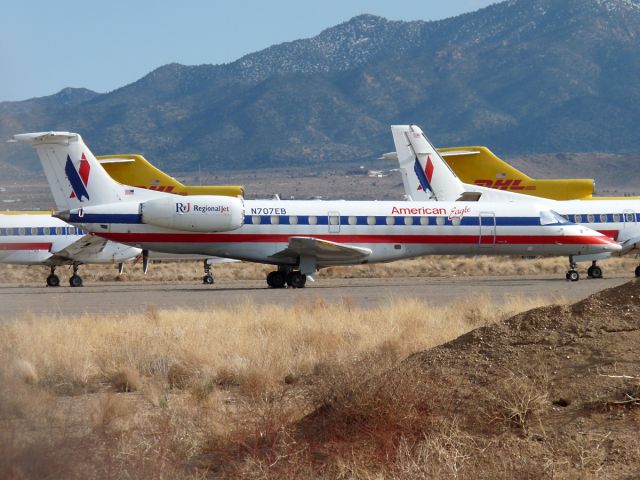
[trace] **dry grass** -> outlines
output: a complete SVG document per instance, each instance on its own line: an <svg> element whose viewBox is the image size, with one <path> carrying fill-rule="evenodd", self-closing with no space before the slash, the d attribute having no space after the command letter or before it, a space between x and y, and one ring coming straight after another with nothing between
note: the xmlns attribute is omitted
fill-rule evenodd
<svg viewBox="0 0 640 480"><path fill-rule="evenodd" d="M433 307L422 301L401 299L368 310L346 302L329 305L319 301L286 307L245 304L204 313L200 311L149 309L143 314L21 320L0 326L0 360L4 366L0 386L0 469L11 478L36 478L44 476L95 478L133 476L137 478L200 478L208 472L241 477L282 476L281 466L294 466L291 477L323 476L318 461L332 464L324 473L330 477L339 472L379 472L398 477L404 448L433 450L431 446L445 440L424 436L429 385L401 376L394 382L382 381L378 375L414 351L440 344L476 327L502 319L540 304L536 299L513 299L498 309L483 297L472 302L446 307ZM439 445L441 460L455 468L459 462L446 442ZM311 413L318 408L331 413L320 430ZM342 442L357 439L358 454L349 458ZM391 469L379 470L391 453L399 458ZM462 446L467 440L461 435L455 440ZM332 441L320 445L323 437Z"/></svg>
<svg viewBox="0 0 640 480"><path fill-rule="evenodd" d="M397 261L392 263L328 268L318 273L318 278L370 278L459 276L528 275L545 274L563 276L567 269L567 258L524 259L517 257L482 257L436 256ZM145 276L142 272L139 264L128 264L123 275L119 277L114 265L82 265L80 272L86 282L109 281L142 282L200 282L204 271L201 262L177 262L153 263ZM221 282L237 280L263 280L273 266L240 262L213 266L216 281ZM43 284L49 270L41 266L30 266L0 265L1 283L18 284ZM621 274L632 277L639 260L632 255L600 262L605 275ZM57 271L61 279L61 284L65 286L70 273L70 267L59 267ZM589 263L580 263L577 268L585 278Z"/></svg>

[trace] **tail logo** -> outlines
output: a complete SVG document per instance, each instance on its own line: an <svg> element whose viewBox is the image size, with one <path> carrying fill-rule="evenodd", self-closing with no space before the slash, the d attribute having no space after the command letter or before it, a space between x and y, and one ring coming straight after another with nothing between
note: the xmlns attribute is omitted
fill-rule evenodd
<svg viewBox="0 0 640 480"><path fill-rule="evenodd" d="M417 157L416 157L414 165L414 171L419 181L420 185L418 186L418 190L422 190L426 191L431 189L430 185L434 170L434 166L430 155L428 155L425 169L423 170Z"/></svg>
<svg viewBox="0 0 640 480"><path fill-rule="evenodd" d="M65 173L71 185L73 191L70 195L70 198L77 198L81 203L85 197L89 201L89 195L86 186L87 188L90 172L90 165L86 158L84 153L82 153L80 164L78 170L76 170L69 155L67 155L67 160L65 166Z"/></svg>

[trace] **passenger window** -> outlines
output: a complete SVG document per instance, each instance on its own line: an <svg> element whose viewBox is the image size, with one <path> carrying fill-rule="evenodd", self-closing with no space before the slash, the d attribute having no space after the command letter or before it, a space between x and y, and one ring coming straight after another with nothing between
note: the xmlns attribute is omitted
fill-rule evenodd
<svg viewBox="0 0 640 480"><path fill-rule="evenodd" d="M632 213L626 213L625 216L625 221L628 222L634 222L634 214Z"/></svg>
<svg viewBox="0 0 640 480"><path fill-rule="evenodd" d="M298 217L296 216L290 216L289 219L289 223L292 225L297 225L298 223Z"/></svg>
<svg viewBox="0 0 640 480"><path fill-rule="evenodd" d="M574 218L575 219L574 223L582 223L582 215L578 214L576 214Z"/></svg>
<svg viewBox="0 0 640 480"><path fill-rule="evenodd" d="M330 217L329 215L329 224L332 225L339 225L339 217L335 215L331 215Z"/></svg>
<svg viewBox="0 0 640 480"><path fill-rule="evenodd" d="M395 223L395 218L391 216L387 216L389 217L386 217L386 224L389 225L394 225Z"/></svg>
<svg viewBox="0 0 640 480"><path fill-rule="evenodd" d="M589 214L587 217L588 224L589 223L595 223L595 216L593 214Z"/></svg>
<svg viewBox="0 0 640 480"><path fill-rule="evenodd" d="M279 223L279 216L274 215L270 217L270 223L273 225L278 225Z"/></svg>
<svg viewBox="0 0 640 480"><path fill-rule="evenodd" d="M252 217L252 224L256 225L261 223L261 217L256 215L255 215L253 216Z"/></svg>
<svg viewBox="0 0 640 480"><path fill-rule="evenodd" d="M26 233L25 228L22 227L18 229L18 231L19 235L24 236Z"/></svg>
<svg viewBox="0 0 640 480"><path fill-rule="evenodd" d="M616 214L618 213L614 214L613 215L613 222L618 223L619 223L621 219L620 214Z"/></svg>
<svg viewBox="0 0 640 480"><path fill-rule="evenodd" d="M423 225L429 225L429 217L420 217L420 224Z"/></svg>
<svg viewBox="0 0 640 480"><path fill-rule="evenodd" d="M31 235L36 236L38 233L37 228L33 227L31 229Z"/></svg>
<svg viewBox="0 0 640 480"><path fill-rule="evenodd" d="M436 224L441 226L445 224L445 218L441 216L437 216L439 217L436 217Z"/></svg>
<svg viewBox="0 0 640 480"><path fill-rule="evenodd" d="M459 217L454 217L450 220L452 221L452 225L456 226L460 225L461 221L461 218Z"/></svg>
<svg viewBox="0 0 640 480"><path fill-rule="evenodd" d="M50 227L44 227L43 231L44 235L49 235L51 234L51 230Z"/></svg>
<svg viewBox="0 0 640 480"><path fill-rule="evenodd" d="M316 225L317 223L317 217L315 216L309 216L309 220L308 221L309 225Z"/></svg>
<svg viewBox="0 0 640 480"><path fill-rule="evenodd" d="M607 214L600 214L600 222L602 223L606 223L607 221Z"/></svg>
<svg viewBox="0 0 640 480"><path fill-rule="evenodd" d="M350 225L357 225L357 217L353 216L349 216L348 219L349 226Z"/></svg>
<svg viewBox="0 0 640 480"><path fill-rule="evenodd" d="M410 226L408 225L413 225L413 217L405 217L404 220L405 225Z"/></svg>
<svg viewBox="0 0 640 480"><path fill-rule="evenodd" d="M369 216L368 215L367 220L368 225L376 225L376 217L374 216Z"/></svg>

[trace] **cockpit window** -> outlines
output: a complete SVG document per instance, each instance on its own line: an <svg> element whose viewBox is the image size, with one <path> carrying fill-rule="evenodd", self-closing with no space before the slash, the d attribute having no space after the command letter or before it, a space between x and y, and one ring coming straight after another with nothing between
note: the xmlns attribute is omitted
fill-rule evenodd
<svg viewBox="0 0 640 480"><path fill-rule="evenodd" d="M556 212L550 210L546 211L544 210L540 212L540 219L541 225L560 224L566 224L570 223L566 218Z"/></svg>

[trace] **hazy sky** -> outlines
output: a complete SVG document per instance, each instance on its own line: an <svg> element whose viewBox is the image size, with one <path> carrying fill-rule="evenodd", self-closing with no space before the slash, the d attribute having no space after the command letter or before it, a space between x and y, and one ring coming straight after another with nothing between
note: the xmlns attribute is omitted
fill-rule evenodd
<svg viewBox="0 0 640 480"><path fill-rule="evenodd" d="M88 88L100 92L109 91L134 81L161 65L176 62L188 65L225 63L274 44L314 36L324 29L363 13L369 13L396 20L436 20L475 10L495 2L495 0L406 0L399 2L384 0L324 0L311 2L302 0L253 0L220 2L216 0L112 0L99 2L74 0L22 0L6 2L0 11L0 101L17 100L52 94L67 86Z"/></svg>

